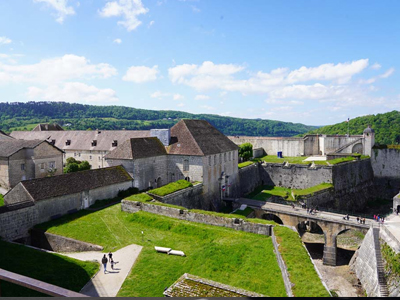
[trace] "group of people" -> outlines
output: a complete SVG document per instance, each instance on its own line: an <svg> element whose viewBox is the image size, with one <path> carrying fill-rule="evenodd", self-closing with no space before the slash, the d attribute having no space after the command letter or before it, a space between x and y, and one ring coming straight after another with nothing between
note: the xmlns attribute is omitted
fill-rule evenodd
<svg viewBox="0 0 400 300"><path fill-rule="evenodd" d="M319 208L317 205L316 207L308 208L307 206L307 212L308 214L312 214L312 215L316 213Z"/></svg>
<svg viewBox="0 0 400 300"><path fill-rule="evenodd" d="M357 223L364 224L365 224L365 218L357 217Z"/></svg>
<svg viewBox="0 0 400 300"><path fill-rule="evenodd" d="M379 222L383 223L384 221L384 217L382 217L378 214L376 215L374 215L374 219L378 222Z"/></svg>
<svg viewBox="0 0 400 300"><path fill-rule="evenodd" d="M113 255L111 251L108 254L109 259L108 260L105 253L102 259L102 263L104 267L104 273L108 272L107 271L107 263L110 262L111 268L113 271L114 269L114 265L118 262L114 262L113 257L112 259L112 255Z"/></svg>

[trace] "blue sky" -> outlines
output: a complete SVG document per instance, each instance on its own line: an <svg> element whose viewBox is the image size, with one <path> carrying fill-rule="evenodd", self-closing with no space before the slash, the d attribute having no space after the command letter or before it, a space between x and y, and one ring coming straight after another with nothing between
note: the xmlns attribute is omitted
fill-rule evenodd
<svg viewBox="0 0 400 300"><path fill-rule="evenodd" d="M185 111L193 113L206 113L245 118L260 118L302 123L310 125L327 125L364 115L400 110L399 64L400 42L400 1L343 1L197 0L1 0L0 5L0 102L62 101L98 105L117 105L148 109Z"/></svg>

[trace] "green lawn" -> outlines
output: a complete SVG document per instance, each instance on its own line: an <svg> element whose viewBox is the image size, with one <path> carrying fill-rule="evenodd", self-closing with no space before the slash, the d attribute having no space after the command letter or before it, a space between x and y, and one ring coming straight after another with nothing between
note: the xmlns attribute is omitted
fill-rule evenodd
<svg viewBox="0 0 400 300"><path fill-rule="evenodd" d="M278 196L282 197L286 200L291 201L296 201L293 199L292 192L296 197L296 195L301 196L313 194L315 192L334 187L329 183L324 183L305 189L293 189L275 186L265 186L259 187L245 197L256 200L264 201L272 196Z"/></svg>
<svg viewBox="0 0 400 300"><path fill-rule="evenodd" d="M255 163L254 161L245 161L247 162L243 162L238 164L238 168L240 169L247 166L251 165Z"/></svg>
<svg viewBox="0 0 400 300"><path fill-rule="evenodd" d="M270 237L238 231L231 229L178 220L140 211L133 214L122 212L119 204L94 212L82 211L38 226L52 233L59 234L103 246L105 251L114 251L130 244L138 244L144 247L138 259L119 292L118 296L129 297L148 297L153 296L162 297L163 289L169 286L185 272L219 282L270 296L281 297L286 295L280 270L273 252L272 242ZM171 256L156 252L153 246L162 246L184 251L187 257ZM141 231L145 232L143 240Z"/></svg>
<svg viewBox="0 0 400 300"><path fill-rule="evenodd" d="M318 275L311 262L306 249L302 246L301 239L297 233L286 227L282 226L274 226L274 232L279 246L279 250L286 265L287 266L290 280L294 285L292 288L293 293L295 297L328 297L330 296L320 280ZM306 261L311 263L305 263Z"/></svg>
<svg viewBox="0 0 400 300"><path fill-rule="evenodd" d="M36 279L74 291L79 292L82 288L99 269L99 264L94 262L85 262L59 255L36 250L25 246L0 241L0 268ZM1 297L39 297L44 295L41 293L16 285L4 281L0 281Z"/></svg>
<svg viewBox="0 0 400 300"><path fill-rule="evenodd" d="M0 194L0 206L4 206L4 199L2 194Z"/></svg>
<svg viewBox="0 0 400 300"><path fill-rule="evenodd" d="M178 180L178 181L170 183L166 185L159 188L154 189L149 191L149 193L161 196L164 196L175 192L192 186L194 185L185 180Z"/></svg>

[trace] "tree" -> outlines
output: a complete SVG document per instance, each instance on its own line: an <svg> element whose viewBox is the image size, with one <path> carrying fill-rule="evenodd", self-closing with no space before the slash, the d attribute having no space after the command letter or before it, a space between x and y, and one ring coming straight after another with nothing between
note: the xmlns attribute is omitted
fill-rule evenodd
<svg viewBox="0 0 400 300"><path fill-rule="evenodd" d="M79 165L79 171L88 170L92 169L91 168L91 165L87 162L89 161L82 161Z"/></svg>
<svg viewBox="0 0 400 300"><path fill-rule="evenodd" d="M64 169L64 173L70 173L80 171L87 170L91 169L91 166L88 161L79 161L72 157L71 157L66 160L66 166Z"/></svg>
<svg viewBox="0 0 400 300"><path fill-rule="evenodd" d="M64 173L70 173L79 171L79 165L76 163L70 163L69 165L68 163L64 169Z"/></svg>
<svg viewBox="0 0 400 300"><path fill-rule="evenodd" d="M239 146L239 157L242 157L244 161L246 161L252 157L253 155L252 151L253 147L251 143L244 143Z"/></svg>

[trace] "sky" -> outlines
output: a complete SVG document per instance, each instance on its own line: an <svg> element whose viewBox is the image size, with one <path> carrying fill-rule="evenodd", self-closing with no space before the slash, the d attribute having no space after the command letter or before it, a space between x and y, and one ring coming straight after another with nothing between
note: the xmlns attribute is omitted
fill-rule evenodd
<svg viewBox="0 0 400 300"><path fill-rule="evenodd" d="M315 125L328 125L365 115L400 110L400 58L400 1L344 0L276 0L39 0L0 0L0 102L59 101L96 105L114 105L157 110L173 110L254 119L259 118Z"/></svg>

